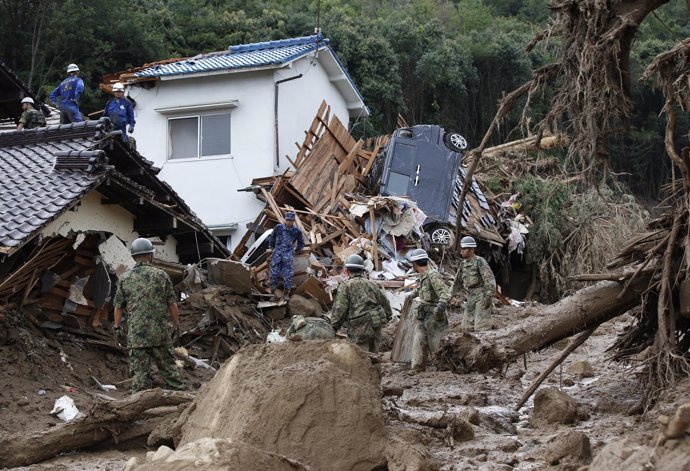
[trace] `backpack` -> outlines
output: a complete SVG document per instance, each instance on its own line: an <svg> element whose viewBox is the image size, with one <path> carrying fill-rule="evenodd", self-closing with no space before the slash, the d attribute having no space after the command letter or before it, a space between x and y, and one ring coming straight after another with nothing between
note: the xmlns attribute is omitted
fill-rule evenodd
<svg viewBox="0 0 690 471"><path fill-rule="evenodd" d="M45 117L42 112L31 108L30 112L30 116L27 124L25 129L31 129L39 127L43 127L46 126L46 121Z"/></svg>

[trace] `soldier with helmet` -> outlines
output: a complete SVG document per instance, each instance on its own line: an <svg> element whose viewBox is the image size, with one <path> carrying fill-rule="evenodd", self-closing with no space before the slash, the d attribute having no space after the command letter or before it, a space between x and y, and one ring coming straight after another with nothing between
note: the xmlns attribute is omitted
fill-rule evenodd
<svg viewBox="0 0 690 471"><path fill-rule="evenodd" d="M493 300L496 290L496 281L488 262L483 258L474 254L477 246L474 238L468 236L461 238L461 255L463 259L457 272L450 296L456 296L462 292L466 293L466 298L462 324L463 330L467 332L486 330L490 328Z"/></svg>
<svg viewBox="0 0 690 471"><path fill-rule="evenodd" d="M379 286L364 276L365 272L364 260L358 255L350 255L346 261L345 268L350 277L340 285L334 302L331 316L333 329L337 332L341 326L346 325L348 339L366 351L376 353L380 345L382 327L392 318L392 311L389 301Z"/></svg>
<svg viewBox="0 0 690 471"><path fill-rule="evenodd" d="M60 124L66 124L73 123L82 121L79 105L81 96L84 91L84 82L79 76L79 67L75 64L69 64L67 71L68 76L57 86L49 96L50 99L54 104L59 105L60 113Z"/></svg>
<svg viewBox="0 0 690 471"><path fill-rule="evenodd" d="M46 121L42 112L34 108L34 100L30 97L26 97L21 100L22 114L16 130L31 129L46 126Z"/></svg>
<svg viewBox="0 0 690 471"><path fill-rule="evenodd" d="M450 298L450 291L437 270L429 266L429 257L426 251L422 249L415 249L407 257L412 262L414 270L420 275L417 287L408 296L412 298L418 297L419 303L415 317L417 326L413 340L412 361L410 373L413 375L426 369L426 364L429 353L435 353L439 347L441 338L448 328L448 322L446 314L446 305Z"/></svg>
<svg viewBox="0 0 690 471"><path fill-rule="evenodd" d="M134 132L135 121L133 105L131 101L124 95L125 88L122 83L118 82L113 85L112 90L114 96L106 102L104 110L104 115L108 117L113 125L115 130L121 131L123 141L128 142L128 136L127 132L132 133Z"/></svg>
<svg viewBox="0 0 690 471"><path fill-rule="evenodd" d="M172 338L168 320L172 323L174 330L179 330L177 298L173 289L172 281L164 271L152 266L154 247L148 239L138 238L132 243L131 254L137 264L121 277L114 301L115 308L113 328L119 338L123 313L127 312L127 323L128 327L127 346L129 352L130 368L133 378L132 389L133 393L150 388L150 365L154 362L169 389L183 389L183 384L175 363L172 348Z"/></svg>

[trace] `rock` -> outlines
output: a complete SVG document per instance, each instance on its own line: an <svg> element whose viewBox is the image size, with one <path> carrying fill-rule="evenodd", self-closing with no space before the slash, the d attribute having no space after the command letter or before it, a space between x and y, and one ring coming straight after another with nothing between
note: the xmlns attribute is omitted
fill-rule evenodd
<svg viewBox="0 0 690 471"><path fill-rule="evenodd" d="M687 403L679 406L672 418L668 422L668 424L664 431L664 435L668 438L679 438L684 435L686 430L690 424L690 403Z"/></svg>
<svg viewBox="0 0 690 471"><path fill-rule="evenodd" d="M563 381L563 385L567 387L574 386L575 384L575 382L570 378L565 378Z"/></svg>
<svg viewBox="0 0 690 471"><path fill-rule="evenodd" d="M131 457L126 463L123 469L123 471L133 471L138 468L139 463L138 459L135 457Z"/></svg>
<svg viewBox="0 0 690 471"><path fill-rule="evenodd" d="M567 456L588 461L591 457L591 445L589 439L584 433L574 430L570 430L560 434L547 445L544 455L545 460L552 465L556 465L559 461Z"/></svg>
<svg viewBox="0 0 690 471"><path fill-rule="evenodd" d="M531 423L536 426L553 423L569 424L574 422L577 412L577 406L574 400L565 393L557 389L551 388L542 388L536 394L534 398L534 407L531 417Z"/></svg>
<svg viewBox="0 0 690 471"><path fill-rule="evenodd" d="M455 417L449 425L451 429L454 440L462 442L474 440L475 436L474 431L471 424L466 420L460 417Z"/></svg>
<svg viewBox="0 0 690 471"><path fill-rule="evenodd" d="M480 414L477 409L473 407L469 407L460 413L460 417L464 419L470 423L470 424L478 426L480 423Z"/></svg>
<svg viewBox="0 0 690 471"><path fill-rule="evenodd" d="M381 398L379 375L369 358L361 349L345 341L290 342L248 346L243 348L219 369L214 378L201 389L192 405L190 414L182 427L180 445L184 446L205 437L226 439L290 458L320 470L339 470L368 471L384 464L387 442ZM264 469L252 463L245 463L244 469Z"/></svg>
<svg viewBox="0 0 690 471"><path fill-rule="evenodd" d="M171 432L173 424L177 419L177 417L170 417L157 425L147 438L147 446L153 448L165 446L168 447L174 447L174 442L173 437Z"/></svg>
<svg viewBox="0 0 690 471"><path fill-rule="evenodd" d="M317 312L314 305L309 300L302 296L296 294L291 296L288 302L288 314L291 316L301 315L305 317L316 317L321 314L321 310Z"/></svg>
<svg viewBox="0 0 690 471"><path fill-rule="evenodd" d="M581 379L595 376L594 370L591 364L587 361L577 361L570 365L568 372L572 375L577 377Z"/></svg>
<svg viewBox="0 0 690 471"><path fill-rule="evenodd" d="M401 397L404 393L405 388L401 386L397 385L383 385L382 390L382 395L383 397L387 397L392 396Z"/></svg>
<svg viewBox="0 0 690 471"><path fill-rule="evenodd" d="M162 461L166 459L175 452L174 451L174 450L166 446L160 446L156 452L151 456L150 461L156 462L157 461Z"/></svg>
<svg viewBox="0 0 690 471"><path fill-rule="evenodd" d="M129 468L125 467L125 471L182 471L191 469L204 471L229 470L246 470L253 469L265 471L310 471L314 469L284 456L260 450L244 443L221 439L204 438L187 444L171 453L164 459L145 463L140 465L136 463ZM133 457L128 464L134 459Z"/></svg>
<svg viewBox="0 0 690 471"><path fill-rule="evenodd" d="M386 455L387 459L387 469L390 471L429 471L437 469L433 464L428 449L422 444L423 440L422 434L418 431L398 426L396 427L387 427L389 439Z"/></svg>

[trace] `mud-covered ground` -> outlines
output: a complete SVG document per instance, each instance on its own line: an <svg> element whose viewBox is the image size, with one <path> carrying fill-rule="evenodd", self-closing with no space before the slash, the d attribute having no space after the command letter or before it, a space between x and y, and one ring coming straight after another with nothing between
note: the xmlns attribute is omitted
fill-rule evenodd
<svg viewBox="0 0 690 471"><path fill-rule="evenodd" d="M545 449L553 438L567 430L579 430L588 436L594 456L606 444L623 437L649 440L658 432L657 417L660 412L669 415L689 397L690 380L684 381L675 389L664 394L656 406L644 415L629 415L628 410L639 402L642 391L636 367L608 361L606 351L620 331L633 320L623 315L603 325L557 369L541 386L562 389L578 403L577 420L571 425L533 426L530 421L532 399L517 412L513 408L521 395L568 342L531 355L500 372L463 374L431 370L409 377L407 365L390 363L388 353L381 356L383 402L388 428L418 440L426 446L432 459L441 470L577 470L588 464L589 460L564 459L552 466L545 461ZM126 364L124 355L92 348L75 340L49 339L28 330L18 329L11 339L5 339L0 347L0 434L41 430L60 422L48 414L56 398L68 392L79 408L88 408L100 393L90 376L111 384L126 380ZM63 456L41 464L17 469L25 470L62 469L121 470L129 457L145 455L145 448L128 451L91 451ZM471 418L471 439L442 427L428 425L429 420L443 413ZM523 308L501 308L496 315L496 323L499 327L526 315ZM571 364L584 360L591 364L594 376L582 377L570 372ZM187 370L186 379L189 389L195 389L205 378ZM127 387L107 393L117 398L127 393ZM452 313L451 328L459 323L459 313ZM45 395L39 395L40 388L46 391Z"/></svg>

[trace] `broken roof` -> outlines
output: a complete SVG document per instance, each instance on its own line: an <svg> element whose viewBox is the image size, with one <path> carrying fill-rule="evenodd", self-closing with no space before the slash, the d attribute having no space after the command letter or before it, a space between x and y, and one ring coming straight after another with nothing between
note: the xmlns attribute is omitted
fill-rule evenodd
<svg viewBox="0 0 690 471"><path fill-rule="evenodd" d="M185 245L196 245L188 254L196 261L197 256L228 256L227 249L194 214L177 193L157 176L159 169L111 133L112 125L106 117L98 120L0 134L0 203L0 254L12 254L34 238L49 222L76 205L85 194L96 189L107 199L108 204L117 203L135 215L135 229L142 237L174 235L178 241L178 248Z"/></svg>
<svg viewBox="0 0 690 471"><path fill-rule="evenodd" d="M126 71L105 76L101 88L107 91L112 84L118 81L134 83L150 80L178 79L191 76L248 71L285 67L294 61L310 54L322 54L319 59L329 75L330 79L347 100L350 105L357 104L356 110L361 115L369 115L369 111L359 90L331 45L330 40L318 34L309 36L230 46L228 50L202 54L192 57L169 59L152 63Z"/></svg>
<svg viewBox="0 0 690 471"><path fill-rule="evenodd" d="M32 93L30 89L4 62L0 60L0 125L5 121L9 121L16 126L21 115L21 100L26 97L31 97L37 103L39 103L37 96ZM40 103L41 108L45 116L50 116L50 112L44 104Z"/></svg>

